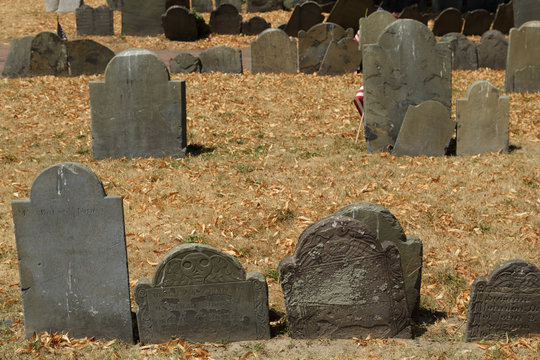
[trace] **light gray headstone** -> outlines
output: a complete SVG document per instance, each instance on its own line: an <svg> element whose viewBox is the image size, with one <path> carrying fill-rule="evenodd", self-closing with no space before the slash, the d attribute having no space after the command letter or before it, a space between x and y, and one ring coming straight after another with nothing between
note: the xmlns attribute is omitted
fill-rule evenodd
<svg viewBox="0 0 540 360"><path fill-rule="evenodd" d="M213 33L222 34L241 34L242 18L235 6L231 4L223 4L211 13L209 24L211 29Z"/></svg>
<svg viewBox="0 0 540 360"><path fill-rule="evenodd" d="M506 65L508 46L508 41L503 34L503 33L497 30L490 30L483 34L481 39L477 46L478 60L478 67L481 68L502 69L506 69Z"/></svg>
<svg viewBox="0 0 540 360"><path fill-rule="evenodd" d="M170 81L168 70L162 60L152 52L142 49L129 49L115 56L108 64L105 73L105 81L90 81L90 96L93 150L95 159L129 157L146 157L183 156L187 144L186 131L185 81Z"/></svg>
<svg viewBox="0 0 540 360"><path fill-rule="evenodd" d="M114 35L113 18L113 11L108 7L103 5L96 8L95 9L87 5L83 5L76 10L76 19L77 35Z"/></svg>
<svg viewBox="0 0 540 360"><path fill-rule="evenodd" d="M203 51L198 55L201 63L201 72L204 73L214 72L233 73L239 74L243 72L242 63L242 54L240 49L234 49L224 45L219 45Z"/></svg>
<svg viewBox="0 0 540 360"><path fill-rule="evenodd" d="M101 183L94 173L80 164L72 163L61 163L47 168L38 175L32 185L29 199L12 200L12 207L18 255L26 337L30 337L35 332L67 332L74 337L91 337L119 339L133 344L133 337L122 201L120 196L106 196Z"/></svg>
<svg viewBox="0 0 540 360"><path fill-rule="evenodd" d="M30 65L30 61L32 42L34 38L33 36L26 36L26 37L14 39L11 42L9 52L2 72L2 76L7 77L23 77L28 76Z"/></svg>
<svg viewBox="0 0 540 360"><path fill-rule="evenodd" d="M467 92L466 98L461 98L456 100L457 141L456 150L456 155L473 155L485 153L502 151L507 153L509 145L509 96L499 96L499 92L496 87L487 81L476 81L469 88Z"/></svg>
<svg viewBox="0 0 540 360"><path fill-rule="evenodd" d="M152 280L144 279L137 283L134 293L138 307L137 316L140 339L142 343L163 343L174 337L200 342L225 342L245 340L268 339L270 335L268 308L267 284L263 275L259 273L246 273L241 264L232 256L206 245L198 244L186 244L176 247L168 252L158 265Z"/></svg>
<svg viewBox="0 0 540 360"><path fill-rule="evenodd" d="M359 22L359 18L367 16L373 12L374 8L374 4L373 0L338 0L332 9L326 21L337 24L343 27L344 29L353 28L354 32L358 31Z"/></svg>
<svg viewBox="0 0 540 360"><path fill-rule="evenodd" d="M163 30L161 22L161 16L165 11L165 0L123 0L122 9L122 34L127 35L152 36L163 33Z"/></svg>
<svg viewBox="0 0 540 360"><path fill-rule="evenodd" d="M67 51L65 41L61 40L56 34L49 32L41 32L33 38L31 46L30 65L28 75L32 76L53 75L57 76L68 75Z"/></svg>
<svg viewBox="0 0 540 360"><path fill-rule="evenodd" d="M219 8L221 5L226 4L230 4L234 6L240 14L242 11L242 0L216 0L216 5L215 3L216 8Z"/></svg>
<svg viewBox="0 0 540 360"><path fill-rule="evenodd" d="M265 12L277 10L281 10L282 8L283 0L246 0L246 12Z"/></svg>
<svg viewBox="0 0 540 360"><path fill-rule="evenodd" d="M208 13L213 11L213 1L211 0L192 0L192 8L198 12L201 13Z"/></svg>
<svg viewBox="0 0 540 360"><path fill-rule="evenodd" d="M48 12L57 11L60 1L61 0L45 0L46 11Z"/></svg>
<svg viewBox="0 0 540 360"><path fill-rule="evenodd" d="M289 39L288 35L283 30L270 28L260 33L257 39L251 41L251 60L252 62L251 73L285 73L292 74L297 73L298 66L297 43L296 39Z"/></svg>
<svg viewBox="0 0 540 360"><path fill-rule="evenodd" d="M511 29L510 33L505 82L505 92L540 92L540 21L531 21L522 25L519 29L515 28Z"/></svg>
<svg viewBox="0 0 540 360"><path fill-rule="evenodd" d="M540 20L540 1L536 0L513 0L514 27L518 28L527 22L536 20Z"/></svg>
<svg viewBox="0 0 540 360"><path fill-rule="evenodd" d="M320 23L324 20L324 16L322 15L320 6L316 3L312 1L308 1L304 3L295 7L284 30L289 36L298 36L298 32L301 30L307 31L315 25Z"/></svg>
<svg viewBox="0 0 540 360"><path fill-rule="evenodd" d="M492 27L493 30L498 30L505 34L508 34L511 28L514 27L513 0L510 0L507 4L503 3L499 4L496 12Z"/></svg>
<svg viewBox="0 0 540 360"><path fill-rule="evenodd" d="M83 5L83 0L60 0L58 4L58 9L56 10L60 13L64 13L75 12L77 8Z"/></svg>
<svg viewBox="0 0 540 360"><path fill-rule="evenodd" d="M359 22L360 39L358 47L361 52L363 45L372 44L376 43L378 38L385 28L397 19L390 13L386 11L377 11L366 17L360 17Z"/></svg>
<svg viewBox="0 0 540 360"><path fill-rule="evenodd" d="M170 73L193 73L201 71L201 63L199 58L194 56L189 53L185 52L181 52L175 57L170 59L169 63Z"/></svg>
<svg viewBox="0 0 540 360"><path fill-rule="evenodd" d="M358 68L362 59L361 53L358 49L356 41L351 37L347 37L338 41L334 40L330 42L325 55L323 59L317 75L340 75L348 73L354 73Z"/></svg>
<svg viewBox="0 0 540 360"><path fill-rule="evenodd" d="M68 60L70 67L70 74L73 76L97 74L101 74L105 72L106 67L109 62L115 55L113 51L106 47L90 39L68 41L67 46Z"/></svg>
<svg viewBox="0 0 540 360"><path fill-rule="evenodd" d="M468 39L465 35L458 33L448 33L440 38L438 42L445 42L449 43L452 55L452 70L476 70L478 67L478 60L477 47L476 43Z"/></svg>
<svg viewBox="0 0 540 360"><path fill-rule="evenodd" d="M482 35L490 29L494 16L484 9L478 9L466 13L464 16L464 22L463 31L462 31L464 35Z"/></svg>

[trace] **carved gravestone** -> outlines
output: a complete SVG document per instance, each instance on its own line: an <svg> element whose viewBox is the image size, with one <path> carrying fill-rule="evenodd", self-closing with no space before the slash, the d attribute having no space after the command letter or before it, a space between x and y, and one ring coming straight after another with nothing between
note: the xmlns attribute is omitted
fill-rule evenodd
<svg viewBox="0 0 540 360"><path fill-rule="evenodd" d="M399 19L412 19L421 22L423 22L424 18L421 13L419 9L418 4L415 4L408 7L404 8L398 16Z"/></svg>
<svg viewBox="0 0 540 360"><path fill-rule="evenodd" d="M18 256L26 337L30 337L35 332L67 332L74 337L116 338L132 343L133 337L122 201L120 196L106 196L102 185L97 176L84 166L74 163L61 163L47 168L37 176L31 187L30 199L12 200L12 207Z"/></svg>
<svg viewBox="0 0 540 360"><path fill-rule="evenodd" d="M513 28L510 32L505 81L505 92L536 92L540 91L540 45L540 21L531 21L524 24L519 28Z"/></svg>
<svg viewBox="0 0 540 360"><path fill-rule="evenodd" d="M165 10L165 0L123 0L122 11L122 34L126 35L149 36L154 36L163 33L163 30L161 22L161 16Z"/></svg>
<svg viewBox="0 0 540 360"><path fill-rule="evenodd" d="M330 216L311 225L301 234L293 256L284 258L279 264L280 278L286 308L290 334L294 338L314 338L325 337L338 338L363 337L370 335L375 338L384 337L410 337L410 319L408 311L398 248L391 242L380 243L374 234L361 222L352 218L341 216Z"/></svg>
<svg viewBox="0 0 540 360"><path fill-rule="evenodd" d="M367 17L363 17L359 19L359 25L360 37L358 47L361 53L363 45L372 44L376 43L379 36L387 26L396 21L396 18L390 13L386 11L376 11Z"/></svg>
<svg viewBox="0 0 540 360"><path fill-rule="evenodd" d="M465 35L458 33L448 33L440 38L439 42L448 42L452 55L452 70L476 70L478 67L478 60L477 47L476 43L468 39Z"/></svg>
<svg viewBox="0 0 540 360"><path fill-rule="evenodd" d="M513 0L514 27L518 28L530 21L540 20L540 2L537 0Z"/></svg>
<svg viewBox="0 0 540 360"><path fill-rule="evenodd" d="M53 75L57 76L68 75L67 51L65 41L61 40L56 34L49 32L41 32L32 39L30 58L30 63L28 75L32 76Z"/></svg>
<svg viewBox="0 0 540 360"><path fill-rule="evenodd" d="M194 56L189 53L185 52L180 52L178 55L170 59L169 63L170 73L193 73L201 71L201 63L199 58Z"/></svg>
<svg viewBox="0 0 540 360"><path fill-rule="evenodd" d="M242 17L239 13L236 7L230 4L222 4L218 9L214 10L211 14L209 23L210 27L214 33L221 34L241 34Z"/></svg>
<svg viewBox="0 0 540 360"><path fill-rule="evenodd" d="M108 64L105 73L105 81L90 81L90 96L93 150L95 159L101 159L109 157L118 158L180 156L184 154L187 143L186 134L186 106L184 81L170 81L169 73L166 66L158 56L148 50L140 49L129 49L115 56Z"/></svg>
<svg viewBox="0 0 540 360"><path fill-rule="evenodd" d="M285 73L292 74L297 73L298 66L297 45L296 39L290 39L283 30L270 28L260 33L257 39L251 41L251 60L252 62L251 73Z"/></svg>
<svg viewBox="0 0 540 360"><path fill-rule="evenodd" d="M201 66L201 72L203 73L218 72L239 74L243 72L242 63L242 54L240 49L234 49L224 45L219 45L203 51L199 55Z"/></svg>
<svg viewBox="0 0 540 360"><path fill-rule="evenodd" d="M399 250L404 281L409 314L413 314L418 308L420 301L420 296L421 276L423 247L420 239L413 235L406 236L397 218L387 209L380 205L372 203L361 202L346 206L334 213L334 216L345 216L353 218L362 222L376 237L381 244L386 241L392 242Z"/></svg>
<svg viewBox="0 0 540 360"><path fill-rule="evenodd" d="M122 6L123 0L107 0L107 4L110 9L113 10L121 10L122 8Z"/></svg>
<svg viewBox="0 0 540 360"><path fill-rule="evenodd" d="M233 5L237 10L240 14L242 11L242 0L216 0L216 5L215 3L216 8L218 8L222 5L227 4Z"/></svg>
<svg viewBox="0 0 540 360"><path fill-rule="evenodd" d="M190 0L166 0L164 12L172 6L182 6L188 9L190 8Z"/></svg>
<svg viewBox="0 0 540 360"><path fill-rule="evenodd" d="M247 35L257 35L263 31L271 27L271 24L261 17L257 16L255 16L249 19L249 20L242 23L242 34Z"/></svg>
<svg viewBox="0 0 540 360"><path fill-rule="evenodd" d="M481 39L477 46L478 60L478 67L481 68L502 69L506 69L506 63L508 47L508 41L500 31L496 30L490 30L483 34Z"/></svg>
<svg viewBox="0 0 540 360"><path fill-rule="evenodd" d="M172 336L199 342L224 342L244 340L266 339L270 338L267 286L264 276L259 273L246 273L240 263L233 257L209 246L200 244L187 244L176 247L168 252L158 265L152 280L145 279L138 282L133 293L138 306L137 317L140 338L142 343L166 343Z"/></svg>
<svg viewBox="0 0 540 360"><path fill-rule="evenodd" d="M113 20L113 11L108 7L103 5L96 8L95 9L87 5L83 5L76 10L76 19L77 35L114 35Z"/></svg>
<svg viewBox="0 0 540 360"><path fill-rule="evenodd" d="M297 37L300 30L308 31L311 27L322 22L324 20L324 16L322 15L320 6L316 3L312 1L309 1L295 7L293 12L284 30L289 36Z"/></svg>
<svg viewBox="0 0 540 360"><path fill-rule="evenodd" d="M351 37L347 37L337 41L334 40L330 42L325 55L321 63L318 75L339 75L356 72L361 62L362 57L355 40Z"/></svg>
<svg viewBox="0 0 540 360"><path fill-rule="evenodd" d="M456 150L456 155L473 155L500 151L508 152L509 142L509 96L500 96L496 87L487 81L476 81L469 88L467 92L466 98L456 100L457 141Z"/></svg>
<svg viewBox="0 0 540 360"><path fill-rule="evenodd" d="M196 11L200 13L208 13L212 11L213 11L213 1L211 0L191 0L192 4L192 8Z"/></svg>
<svg viewBox="0 0 540 360"><path fill-rule="evenodd" d="M463 35L481 35L490 29L493 19L493 15L486 10L482 9L480 9L467 12L464 16Z"/></svg>
<svg viewBox="0 0 540 360"><path fill-rule="evenodd" d="M435 18L432 32L437 36L442 36L448 33L455 32L461 33L462 28L463 24L463 19L460 11L454 8L448 8L442 12Z"/></svg>
<svg viewBox="0 0 540 360"><path fill-rule="evenodd" d="M73 76L99 74L104 73L107 65L114 56L114 52L108 48L92 40L87 39L83 40L67 41L67 50L70 73Z"/></svg>
<svg viewBox="0 0 540 360"><path fill-rule="evenodd" d="M487 278L479 277L472 284L467 318L466 341L482 340L486 338L504 338L516 336L526 336L540 333L540 269L535 265L522 260L511 260L501 264L490 273Z"/></svg>
<svg viewBox="0 0 540 360"><path fill-rule="evenodd" d="M430 100L415 106L411 105L407 111L393 149L392 154L400 156L404 155L411 156L442 156L446 154L450 142L456 125L450 118L450 113L447 107L437 101Z"/></svg>
<svg viewBox="0 0 540 360"><path fill-rule="evenodd" d="M363 47L364 94L365 118L365 136L367 143L367 150L371 152L390 151L396 140L406 113L410 105L416 105L428 100L440 101L450 112L451 106L451 53L447 43L436 43L435 38L429 29L421 23L414 20L405 19L397 21L388 26L380 36L377 43Z"/></svg>
<svg viewBox="0 0 540 360"><path fill-rule="evenodd" d="M370 15L373 11L374 7L373 0L338 0L332 9L326 21L337 24L343 27L344 29L353 28L354 32L358 31L359 22L359 18Z"/></svg>
<svg viewBox="0 0 540 360"><path fill-rule="evenodd" d="M454 8L460 11L462 9L463 5L463 0L432 0L432 11L435 13L440 13L446 9L450 8Z"/></svg>
<svg viewBox="0 0 540 360"><path fill-rule="evenodd" d="M511 28L514 27L514 23L513 4L512 0L506 4L502 3L498 6L493 23L492 29L501 31L504 34L508 34Z"/></svg>
<svg viewBox="0 0 540 360"><path fill-rule="evenodd" d="M198 30L195 15L186 8L182 6L170 6L162 16L162 26L166 37L171 40L182 41L194 41L198 39Z"/></svg>
<svg viewBox="0 0 540 360"><path fill-rule="evenodd" d="M281 0L246 0L246 12L265 12L277 10L281 10L283 1Z"/></svg>
<svg viewBox="0 0 540 360"><path fill-rule="evenodd" d="M26 37L14 39L11 42L10 47L2 73L2 76L11 78L28 76L30 65L30 61L32 42L34 38L33 36L26 36Z"/></svg>

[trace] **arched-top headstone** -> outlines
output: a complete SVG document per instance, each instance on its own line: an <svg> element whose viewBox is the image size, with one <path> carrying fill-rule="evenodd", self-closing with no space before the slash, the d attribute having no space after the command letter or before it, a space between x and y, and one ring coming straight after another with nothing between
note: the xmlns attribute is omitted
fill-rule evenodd
<svg viewBox="0 0 540 360"><path fill-rule="evenodd" d="M464 35L460 33L447 33L439 39L439 43L448 42L452 53L452 70L476 70L478 67L478 63L477 44L469 39Z"/></svg>
<svg viewBox="0 0 540 360"><path fill-rule="evenodd" d="M481 68L502 69L506 69L506 65L508 46L508 39L506 39L502 32L495 30L491 30L484 33L480 41L477 45L478 61L478 67Z"/></svg>
<svg viewBox="0 0 540 360"><path fill-rule="evenodd" d="M432 31L437 36L442 36L448 33L455 32L461 33L463 25L463 20L461 12L457 9L453 8L448 8L440 13L435 19Z"/></svg>
<svg viewBox="0 0 540 360"><path fill-rule="evenodd" d="M271 24L267 22L264 18L257 16L255 16L242 23L242 34L247 35L257 35L263 31L271 27Z"/></svg>
<svg viewBox="0 0 540 360"><path fill-rule="evenodd" d="M290 39L283 30L271 28L260 33L257 39L251 41L251 60L252 62L251 73L287 73L292 74L297 73L298 67L297 44L296 39Z"/></svg>
<svg viewBox="0 0 540 360"><path fill-rule="evenodd" d="M234 5L225 3L219 6L216 10L212 11L210 18L209 24L212 32L219 34L241 34L242 18L237 9Z"/></svg>
<svg viewBox="0 0 540 360"><path fill-rule="evenodd" d="M41 32L33 38L31 48L29 74L31 76L53 75L57 76L68 75L67 51L65 41L61 40L57 35L51 32Z"/></svg>
<svg viewBox="0 0 540 360"><path fill-rule="evenodd" d="M359 67L362 58L356 42L353 37L346 37L338 41L332 40L329 45L319 68L318 75L339 75L356 72Z"/></svg>
<svg viewBox="0 0 540 360"><path fill-rule="evenodd" d="M242 0L216 0L215 6L218 8L222 5L225 4L229 4L235 7L240 14L242 11Z"/></svg>
<svg viewBox="0 0 540 360"><path fill-rule="evenodd" d="M540 91L540 45L540 21L530 21L517 28L513 28L510 32L505 81L505 92L536 92Z"/></svg>
<svg viewBox="0 0 540 360"><path fill-rule="evenodd" d="M465 13L464 17L463 35L481 35L490 29L494 16L484 9L478 9Z"/></svg>
<svg viewBox="0 0 540 360"><path fill-rule="evenodd" d="M396 18L390 13L386 11L376 11L367 17L363 17L359 19L359 24L360 38L358 47L361 52L363 45L372 44L376 43L378 38L385 28L392 23L396 21Z"/></svg>
<svg viewBox="0 0 540 360"><path fill-rule="evenodd" d="M203 51L198 55L201 63L201 72L204 73L214 72L233 73L239 74L243 72L242 63L242 54L240 49L234 49L224 45L219 45Z"/></svg>
<svg viewBox="0 0 540 360"><path fill-rule="evenodd" d="M77 76L85 74L89 75L94 74L100 74L104 73L107 65L114 56L114 52L108 48L90 39L67 41L67 50L70 73L73 76Z"/></svg>
<svg viewBox="0 0 540 360"><path fill-rule="evenodd" d="M359 21L360 18L370 15L374 10L374 5L373 0L338 0L335 4L325 22L329 22L337 24L343 27L344 29L353 28L354 32L358 31Z"/></svg>
<svg viewBox="0 0 540 360"><path fill-rule="evenodd" d="M195 15L186 8L182 6L177 6L175 5L168 8L166 12L161 16L162 20L162 26L166 37L171 40L182 41L194 41L198 39L198 29Z"/></svg>
<svg viewBox="0 0 540 360"><path fill-rule="evenodd" d="M530 21L540 21L540 2L537 0L513 0L514 27L518 28Z"/></svg>
<svg viewBox="0 0 540 360"><path fill-rule="evenodd" d="M301 30L307 31L313 26L320 23L324 20L324 16L322 15L320 6L316 3L312 1L308 1L304 3L295 7L287 24L284 30L289 36L298 36L298 32Z"/></svg>
<svg viewBox="0 0 540 360"><path fill-rule="evenodd" d="M122 9L122 34L127 35L150 36L154 36L163 33L163 30L161 22L161 16L165 10L165 0L123 0Z"/></svg>
<svg viewBox="0 0 540 360"><path fill-rule="evenodd" d="M511 28L514 27L513 2L512 0L507 3L502 3L498 6L493 23L492 29L501 31L504 34L508 34Z"/></svg>

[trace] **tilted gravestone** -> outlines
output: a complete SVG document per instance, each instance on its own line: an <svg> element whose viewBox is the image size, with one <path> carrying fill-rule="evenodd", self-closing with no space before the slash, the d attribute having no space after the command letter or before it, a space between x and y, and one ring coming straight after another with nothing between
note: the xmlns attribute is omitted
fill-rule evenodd
<svg viewBox="0 0 540 360"><path fill-rule="evenodd" d="M122 8L122 6L123 0L107 0L107 4L110 9L113 10L121 10Z"/></svg>
<svg viewBox="0 0 540 360"><path fill-rule="evenodd" d="M31 46L30 63L28 75L32 76L53 75L57 76L68 75L67 51L65 41L61 40L56 34L49 32L42 32L35 36L32 42Z"/></svg>
<svg viewBox="0 0 540 360"><path fill-rule="evenodd" d="M108 48L92 40L86 39L82 40L67 41L67 50L70 73L73 76L99 74L104 73L107 65L114 56L114 52Z"/></svg>
<svg viewBox="0 0 540 360"><path fill-rule="evenodd" d="M353 28L354 32L358 31L359 19L369 15L373 12L374 8L373 0L338 0L332 9L326 21L337 24L343 27L344 29Z"/></svg>
<svg viewBox="0 0 540 360"><path fill-rule="evenodd" d="M448 33L455 32L461 33L462 28L463 24L463 19L460 11L454 8L448 8L442 12L435 18L433 28L432 30L435 36L442 36Z"/></svg>
<svg viewBox="0 0 540 360"><path fill-rule="evenodd" d="M505 81L505 92L536 92L540 91L540 45L540 21L531 21L524 24L519 28L513 28L510 32Z"/></svg>
<svg viewBox="0 0 540 360"><path fill-rule="evenodd" d="M508 41L500 31L496 30L490 30L483 34L481 39L477 46L478 60L478 67L481 68L502 69L506 69L506 63L508 47Z"/></svg>
<svg viewBox="0 0 540 360"><path fill-rule="evenodd" d="M392 152L393 155L422 156L441 156L445 155L453 134L456 124L451 120L449 111L447 107L438 101L429 100L415 106L409 106Z"/></svg>
<svg viewBox="0 0 540 360"><path fill-rule="evenodd" d="M134 291L135 300L139 306L137 316L140 339L142 343L165 343L173 336L192 341L207 342L215 342L263 339L268 339L270 335L268 312L268 299L266 279L259 273L246 273L240 263L232 256L206 245L198 244L186 244L176 247L168 252L158 265L152 280L144 279L138 282Z"/></svg>
<svg viewBox="0 0 540 360"><path fill-rule="evenodd" d="M45 0L46 10L47 12L56 11L62 13L74 12L79 7L83 4L83 0Z"/></svg>
<svg viewBox="0 0 540 360"><path fill-rule="evenodd" d="M224 45L219 45L203 51L199 55L201 66L201 72L203 73L218 72L239 74L243 72L242 63L242 54L240 49L234 49Z"/></svg>
<svg viewBox="0 0 540 360"><path fill-rule="evenodd" d="M374 203L361 202L349 205L341 209L334 213L335 216L345 216L353 218L362 222L376 237L381 244L385 241L393 242L399 250L409 313L411 315L418 310L420 299L421 273L423 248L421 240L417 237L413 235L406 236L398 220L389 210L382 206Z"/></svg>
<svg viewBox="0 0 540 360"><path fill-rule="evenodd" d="M251 73L285 73L292 74L297 73L298 68L297 43L296 39L289 39L288 35L283 30L270 28L264 31L260 34L256 40L252 40L250 44L251 48L251 60L252 62Z"/></svg>
<svg viewBox="0 0 540 360"><path fill-rule="evenodd" d="M314 338L325 337L338 338L363 337L369 335L376 338L383 337L410 337L410 319L408 311L398 248L391 242L380 243L374 234L360 221L344 216L330 216L307 227L300 236L293 256L284 258L279 265L280 279L286 308L290 334L294 338Z"/></svg>
<svg viewBox="0 0 540 360"><path fill-rule="evenodd" d="M501 31L504 34L508 34L511 28L514 27L513 0L511 0L506 4L502 3L498 6L493 23L492 29Z"/></svg>
<svg viewBox="0 0 540 360"><path fill-rule="evenodd" d="M192 0L192 8L196 11L200 13L208 13L212 11L213 11L213 1L211 0Z"/></svg>
<svg viewBox="0 0 540 360"><path fill-rule="evenodd" d="M462 11L461 10L463 6L463 0L432 0L432 11L435 13L439 13L449 8L454 8L460 11Z"/></svg>
<svg viewBox="0 0 540 360"><path fill-rule="evenodd" d="M482 9L480 9L467 12L464 16L463 35L481 35L490 29L494 16L486 10Z"/></svg>
<svg viewBox="0 0 540 360"><path fill-rule="evenodd" d="M114 35L113 20L113 10L103 5L96 8L95 9L87 5L83 5L76 10L76 19L77 35Z"/></svg>
<svg viewBox="0 0 540 360"><path fill-rule="evenodd" d="M223 4L217 9L212 12L210 18L209 24L211 29L213 33L222 34L241 34L242 18L235 6L230 4Z"/></svg>
<svg viewBox="0 0 540 360"><path fill-rule="evenodd" d="M439 39L439 43L448 42L452 55L452 70L476 70L478 67L478 63L477 44L469 39L464 35L459 33L448 33Z"/></svg>
<svg viewBox="0 0 540 360"><path fill-rule="evenodd" d="M355 40L351 37L346 37L338 41L334 40L330 42L318 72L318 75L339 75L356 72L361 62L362 57Z"/></svg>
<svg viewBox="0 0 540 360"><path fill-rule="evenodd" d="M414 4L414 5L407 7L401 11L401 12L398 16L399 19L412 19L420 22L424 22L424 18L421 13L417 4Z"/></svg>
<svg viewBox="0 0 540 360"><path fill-rule="evenodd" d="M133 337L122 201L120 196L106 196L102 184L93 172L80 164L72 163L62 163L51 166L40 173L33 182L29 199L12 200L12 207L18 256L26 337L30 337L35 332L67 332L74 337L91 337L119 339L133 344Z"/></svg>
<svg viewBox="0 0 540 360"><path fill-rule="evenodd" d="M234 6L240 14L242 11L242 0L216 0L216 5L215 3L216 8L218 8L222 5L225 4L229 4Z"/></svg>
<svg viewBox="0 0 540 360"><path fill-rule="evenodd" d="M261 17L257 16L255 16L249 19L249 20L242 23L242 34L247 35L257 35L263 31L271 27L271 24Z"/></svg>
<svg viewBox="0 0 540 360"><path fill-rule="evenodd" d="M465 338L469 341L498 338L506 339L510 336L526 336L540 333L540 269L535 265L522 260L510 260L501 264L490 273L487 278L479 277L472 283L471 290Z"/></svg>
<svg viewBox="0 0 540 360"><path fill-rule="evenodd" d="M283 0L246 0L246 12L266 12L270 11L279 10L282 8Z"/></svg>
<svg viewBox="0 0 540 360"><path fill-rule="evenodd" d="M467 91L466 98L456 99L456 119L457 123L456 150L456 155L473 155L500 151L508 152L509 142L509 100L508 96L499 96L499 92L496 87L487 81L476 81L471 85Z"/></svg>
<svg viewBox="0 0 540 360"><path fill-rule="evenodd" d="M378 38L385 28L392 23L396 21L396 18L390 13L386 11L376 11L367 17L363 17L359 19L359 25L360 37L358 47L361 52L363 45L372 44L376 43Z"/></svg>
<svg viewBox="0 0 540 360"><path fill-rule="evenodd" d="M527 22L532 21L540 21L540 2L537 0L512 0L513 2L514 25L517 29Z"/></svg>
<svg viewBox="0 0 540 360"><path fill-rule="evenodd" d="M30 59L33 36L25 36L27 37L13 39L11 42L10 47L2 73L2 76L11 78L28 76L30 65Z"/></svg>
<svg viewBox="0 0 540 360"><path fill-rule="evenodd" d="M166 37L171 40L182 41L194 41L198 39L198 29L195 15L186 8L182 6L176 6L176 5L168 8L166 12L162 16L162 26Z"/></svg>
<svg viewBox="0 0 540 360"><path fill-rule="evenodd" d="M123 0L122 11L122 34L127 35L150 36L154 36L163 33L163 30L161 22L161 16L165 10L165 0Z"/></svg>
<svg viewBox="0 0 540 360"><path fill-rule="evenodd" d="M428 100L435 100L441 102L450 112L451 106L451 52L446 43L436 43L435 38L431 31L423 24L414 20L398 20L387 27L380 36L377 44L363 46L364 99L365 113L364 121L365 125L365 135L368 152L390 151L394 145L406 113L410 105L416 105Z"/></svg>
<svg viewBox="0 0 540 360"><path fill-rule="evenodd" d="M178 55L170 59L169 63L170 73L193 73L201 71L201 63L199 58L194 56L189 53L185 52L180 52Z"/></svg>
<svg viewBox="0 0 540 360"><path fill-rule="evenodd" d="M301 5L297 5L294 9L288 22L284 30L289 36L297 37L300 30L308 31L311 27L322 22L324 20L324 16L322 15L320 6L316 3L312 1L308 1Z"/></svg>
<svg viewBox="0 0 540 360"><path fill-rule="evenodd" d="M140 49L129 49L115 56L108 64L105 73L105 81L90 81L90 96L93 150L95 159L101 159L109 157L117 158L180 156L184 154L187 143L186 134L186 106L184 81L170 81L169 73L166 66L158 56L148 50Z"/></svg>

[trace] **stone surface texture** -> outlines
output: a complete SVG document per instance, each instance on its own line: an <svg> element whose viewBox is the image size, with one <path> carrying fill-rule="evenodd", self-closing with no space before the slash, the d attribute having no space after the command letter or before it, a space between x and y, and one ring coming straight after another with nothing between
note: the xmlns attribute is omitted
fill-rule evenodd
<svg viewBox="0 0 540 360"><path fill-rule="evenodd" d="M121 10L122 8L122 6L123 0L107 0L107 4L110 9L113 10Z"/></svg>
<svg viewBox="0 0 540 360"><path fill-rule="evenodd" d="M440 38L438 42L448 42L452 53L452 70L476 70L478 67L478 63L477 44L469 39L464 35L459 33L448 33Z"/></svg>
<svg viewBox="0 0 540 360"><path fill-rule="evenodd" d="M2 72L2 76L11 78L28 76L29 72L32 43L34 36L26 36L26 37L14 39L11 42L9 52Z"/></svg>
<svg viewBox="0 0 540 360"><path fill-rule="evenodd" d="M511 28L514 27L513 0L511 0L506 4L502 3L498 6L493 23L492 29L501 31L504 34L508 34Z"/></svg>
<svg viewBox="0 0 540 360"><path fill-rule="evenodd" d="M213 5L213 1L211 0L191 0L192 6L193 9L200 13L209 13L213 11L214 10Z"/></svg>
<svg viewBox="0 0 540 360"><path fill-rule="evenodd" d="M271 24L267 22L264 18L257 16L255 16L242 23L242 34L247 35L257 35L261 33L263 31L271 27Z"/></svg>
<svg viewBox="0 0 540 360"><path fill-rule="evenodd" d="M518 28L530 21L540 21L540 1L536 0L513 0L514 27Z"/></svg>
<svg viewBox="0 0 540 360"><path fill-rule="evenodd" d="M435 18L433 28L432 30L435 36L442 36L448 33L454 32L461 33L462 28L463 24L463 19L460 11L454 8L448 8L442 12Z"/></svg>
<svg viewBox="0 0 540 360"><path fill-rule="evenodd" d="M346 37L338 41L332 40L329 45L319 68L318 75L340 75L348 73L354 73L359 67L362 58L356 42L353 37Z"/></svg>
<svg viewBox="0 0 540 360"><path fill-rule="evenodd" d="M378 38L385 28L392 23L396 21L395 17L390 13L386 11L377 11L366 17L361 17L359 20L359 24L360 38L359 42L358 47L361 53L363 45L372 44L376 43Z"/></svg>
<svg viewBox="0 0 540 360"><path fill-rule="evenodd" d="M506 69L506 64L508 48L508 39L506 39L502 32L495 30L491 30L484 33L480 41L477 45L478 63L478 67L483 68L489 68L498 70L502 69Z"/></svg>
<svg viewBox="0 0 540 360"><path fill-rule="evenodd" d="M58 76L68 75L68 67L66 43L55 34L51 32L42 32L35 36L32 42L31 46L30 65L28 75L33 76L53 75Z"/></svg>
<svg viewBox="0 0 540 360"><path fill-rule="evenodd" d="M230 4L223 4L218 8L211 13L209 24L211 29L213 33L222 34L241 34L242 18L235 6Z"/></svg>
<svg viewBox="0 0 540 360"><path fill-rule="evenodd" d="M201 63L201 72L203 73L218 72L239 74L243 72L242 63L242 54L240 49L234 49L224 45L219 45L203 51L198 55Z"/></svg>
<svg viewBox="0 0 540 360"><path fill-rule="evenodd" d="M338 0L332 9L326 20L326 22L334 23L339 25L345 29L352 28L355 33L358 30L360 18L370 15L374 9L374 5L373 0Z"/></svg>
<svg viewBox="0 0 540 360"><path fill-rule="evenodd" d="M264 31L260 34L257 39L251 41L251 56L252 64L251 73L283 73L292 74L297 73L298 67L298 58L297 43L296 39L289 39L288 35L283 30L271 28Z"/></svg>
<svg viewBox="0 0 540 360"><path fill-rule="evenodd" d="M222 5L224 4L228 4L232 5L237 9L238 13L241 13L242 11L242 0L216 0L215 3L216 8L218 8Z"/></svg>
<svg viewBox="0 0 540 360"><path fill-rule="evenodd" d="M507 54L507 61L505 83L505 92L540 92L540 21L531 21L524 24L519 28L514 28L510 30L509 46Z"/></svg>
<svg viewBox="0 0 540 360"><path fill-rule="evenodd" d="M193 73L201 71L201 63L199 58L192 55L192 54L185 52L181 52L175 57L170 59L169 68L171 73Z"/></svg>
<svg viewBox="0 0 540 360"><path fill-rule="evenodd" d="M114 35L113 18L113 11L108 7L103 5L96 8L95 9L87 5L83 5L76 10L76 20L77 34L78 36L85 35Z"/></svg>
<svg viewBox="0 0 540 360"><path fill-rule="evenodd" d="M122 34L126 35L147 36L154 36L163 33L163 30L161 22L161 16L165 10L165 0L123 0L122 11Z"/></svg>
<svg viewBox="0 0 540 360"><path fill-rule="evenodd" d="M85 39L81 40L67 41L67 50L70 73L73 76L99 74L103 74L109 61L115 56L114 52L108 48L90 39Z"/></svg>

